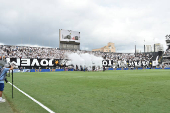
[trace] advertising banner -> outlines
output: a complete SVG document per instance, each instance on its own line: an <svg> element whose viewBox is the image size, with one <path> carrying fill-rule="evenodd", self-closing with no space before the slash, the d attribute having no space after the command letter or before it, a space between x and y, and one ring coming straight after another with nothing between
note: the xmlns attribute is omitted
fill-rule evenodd
<svg viewBox="0 0 170 113"><path fill-rule="evenodd" d="M56 67L57 66L62 67L66 65L67 60L65 59L66 60L58 59L32 59L18 58L10 58L10 62L14 62L17 66L22 67Z"/></svg>
<svg viewBox="0 0 170 113"><path fill-rule="evenodd" d="M29 67L29 69L32 67L39 67L37 68L44 67L54 67L58 66L59 67L63 67L67 66L72 65L70 61L71 60L65 59L33 59L17 58L19 59L15 58L10 58L10 62L14 62L18 67ZM101 62L103 66L108 67L125 67L123 68L128 67L151 67L153 66L152 61L122 61L115 63L115 61L111 60L104 60ZM25 71L29 72L28 70L24 70L25 73Z"/></svg>
<svg viewBox="0 0 170 113"><path fill-rule="evenodd" d="M124 61L126 62L122 61L117 63L116 67L125 67L123 68L127 67L125 68L130 67L152 67L153 65L152 66L152 61ZM106 67L110 67L114 65L114 61L112 60L103 60L102 63L102 65Z"/></svg>

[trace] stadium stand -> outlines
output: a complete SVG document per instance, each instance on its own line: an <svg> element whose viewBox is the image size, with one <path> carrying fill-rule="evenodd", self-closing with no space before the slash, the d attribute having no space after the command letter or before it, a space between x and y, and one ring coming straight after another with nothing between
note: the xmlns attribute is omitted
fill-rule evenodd
<svg viewBox="0 0 170 113"><path fill-rule="evenodd" d="M8 58L29 58L46 59L68 59L68 58L67 54L71 53L75 53L79 54L86 53L92 54L98 57L103 57L103 59L108 60L112 60L116 62L115 68L119 63L119 68L120 67L127 67L125 63L124 65L123 62L127 61L131 62L132 61L147 61L147 62L151 61L155 61L158 55L158 52L142 53L137 53L135 58L135 53L122 53L104 52L95 51L75 50L61 50L57 48L36 47L24 46L20 46L4 45L0 45L0 60L5 61L7 57ZM170 48L168 48L163 54L163 56L167 56L166 55L170 56ZM165 64L164 67L170 67L169 64ZM160 66L156 68L162 67L162 65L158 65ZM164 59L164 63L165 61L167 59ZM122 66L120 66L121 63Z"/></svg>
<svg viewBox="0 0 170 113"><path fill-rule="evenodd" d="M27 58L48 59L68 59L68 57L67 54L74 53L80 54L85 53L93 54L95 56L99 57L103 57L103 59L108 60L112 60L120 64L121 61L121 65L124 61L148 61L155 60L157 55L157 53L152 53L154 52L148 53L137 53L135 58L135 53L119 53L107 52L91 51L87 51L83 50L79 51L75 50L60 50L56 48L37 47L24 46L20 46L4 45L0 45L0 55L2 60L4 60L7 58ZM68 53L66 54L64 53Z"/></svg>
<svg viewBox="0 0 170 113"><path fill-rule="evenodd" d="M92 54L96 56L102 57L107 60L143 60L149 60L157 58L154 55L153 57L153 53L146 53L146 57L144 53L138 53L136 57L135 57L134 53L113 53L99 52L85 51L67 50L61 50L54 48L37 47L21 46L16 46L4 45L0 45L0 55L2 59L9 58L38 58L61 59L66 59L69 57L64 53L76 53L80 54L83 53L87 53Z"/></svg>

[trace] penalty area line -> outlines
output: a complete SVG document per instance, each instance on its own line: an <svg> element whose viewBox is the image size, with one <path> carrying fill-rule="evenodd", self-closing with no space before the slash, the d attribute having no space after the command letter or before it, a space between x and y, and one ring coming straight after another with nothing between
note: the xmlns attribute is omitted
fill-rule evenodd
<svg viewBox="0 0 170 113"><path fill-rule="evenodd" d="M47 107L35 99L24 92L14 85L12 86L14 87L19 91L32 100L46 110L51 113L55 113L55 112L51 110ZM8 82L11 86L13 84L9 82Z"/></svg>

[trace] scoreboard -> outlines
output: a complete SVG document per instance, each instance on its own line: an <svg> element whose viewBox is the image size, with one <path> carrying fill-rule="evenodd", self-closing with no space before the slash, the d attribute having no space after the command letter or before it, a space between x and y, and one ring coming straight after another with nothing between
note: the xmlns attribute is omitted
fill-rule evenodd
<svg viewBox="0 0 170 113"><path fill-rule="evenodd" d="M69 30L67 30L59 29L59 48L61 49L76 50L80 50L80 32Z"/></svg>

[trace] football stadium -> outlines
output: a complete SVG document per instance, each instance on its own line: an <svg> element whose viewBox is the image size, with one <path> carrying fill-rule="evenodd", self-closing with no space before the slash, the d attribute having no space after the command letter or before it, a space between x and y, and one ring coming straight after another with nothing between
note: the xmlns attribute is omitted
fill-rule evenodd
<svg viewBox="0 0 170 113"><path fill-rule="evenodd" d="M6 99L5 105L1 103L1 108L3 112L12 113L47 113L45 112L56 113L135 113L139 112L154 113L168 113L170 110L169 106L170 104L169 88L170 84L170 43L169 34L166 38L167 49L164 51L160 48L158 52L149 52L137 53L135 48L135 53L124 53L110 52L90 51L80 50L80 32L77 32L69 30L64 30L60 29L59 36L60 48L33 47L27 46L3 45L0 46L1 61L0 59L1 69L4 69L6 64L13 66L14 69L7 72L5 79L5 89L2 97Z"/></svg>
<svg viewBox="0 0 170 113"><path fill-rule="evenodd" d="M170 36L169 32L170 26L170 13L169 7L170 1L166 0L88 0L0 0L0 113L170 113L170 47Z"/></svg>

